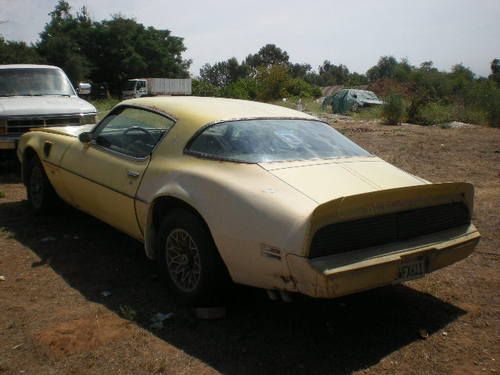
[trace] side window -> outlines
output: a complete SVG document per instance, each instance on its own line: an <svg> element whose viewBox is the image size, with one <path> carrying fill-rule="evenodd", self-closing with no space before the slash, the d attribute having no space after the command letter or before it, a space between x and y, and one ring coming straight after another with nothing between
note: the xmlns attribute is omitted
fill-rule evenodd
<svg viewBox="0 0 500 375"><path fill-rule="evenodd" d="M137 108L129 107L125 107L109 115L99 126L94 135L97 144L103 147L128 155L135 157L145 157L149 155L162 136L174 125L174 121L157 113Z"/></svg>

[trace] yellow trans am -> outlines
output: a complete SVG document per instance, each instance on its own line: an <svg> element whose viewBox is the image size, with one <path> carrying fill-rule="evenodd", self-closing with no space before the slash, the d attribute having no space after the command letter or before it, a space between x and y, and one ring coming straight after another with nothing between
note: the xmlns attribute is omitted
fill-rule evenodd
<svg viewBox="0 0 500 375"><path fill-rule="evenodd" d="M186 97L137 98L119 103L98 125L91 125L36 129L22 136L17 150L30 203L36 214L51 209L58 198L143 242L147 256L158 261L172 290L187 302L202 304L212 300L231 282L267 289L271 296L286 296L294 292L320 298L332 298L420 277L467 257L478 243L480 235L471 222L473 207L473 186L467 183L434 184L403 171L366 151L319 119L297 111L261 103L229 99Z"/></svg>

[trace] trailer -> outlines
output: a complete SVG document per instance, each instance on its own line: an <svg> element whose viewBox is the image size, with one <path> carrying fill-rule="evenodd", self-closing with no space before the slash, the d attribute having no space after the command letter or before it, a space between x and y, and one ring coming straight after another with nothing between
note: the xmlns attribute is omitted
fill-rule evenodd
<svg viewBox="0 0 500 375"><path fill-rule="evenodd" d="M129 79L122 91L122 96L124 99L151 96L162 96L185 95L191 95L192 91L192 81L190 78L186 79L160 78L138 78L134 79Z"/></svg>

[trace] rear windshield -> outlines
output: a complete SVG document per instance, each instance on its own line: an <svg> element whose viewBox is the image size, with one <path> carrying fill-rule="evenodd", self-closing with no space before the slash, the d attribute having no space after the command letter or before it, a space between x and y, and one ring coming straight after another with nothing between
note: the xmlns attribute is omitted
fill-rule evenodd
<svg viewBox="0 0 500 375"><path fill-rule="evenodd" d="M295 119L257 119L253 120L234 121L217 124L207 127L190 142L187 147L187 152L204 157L239 162L253 163L281 161L323 159L372 155L328 125L319 121Z"/></svg>
<svg viewBox="0 0 500 375"><path fill-rule="evenodd" d="M71 96L75 94L72 86L65 74L60 69L42 68L7 68L5 69L0 69L0 96L32 96L55 95Z"/></svg>

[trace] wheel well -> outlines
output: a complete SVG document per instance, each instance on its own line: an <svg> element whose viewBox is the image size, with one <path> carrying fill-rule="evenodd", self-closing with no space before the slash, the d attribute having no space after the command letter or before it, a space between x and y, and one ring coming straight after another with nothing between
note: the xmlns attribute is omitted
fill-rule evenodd
<svg viewBox="0 0 500 375"><path fill-rule="evenodd" d="M221 255L219 250L216 245L213 236L207 223L200 213L193 207L184 201L180 199L172 197L161 197L156 199L153 203L152 221L153 233L156 235L159 231L162 219L167 213L173 209L181 208L186 210L194 215L199 218L205 227L211 238L214 243L216 250L217 248L218 255L227 275L228 278L230 278L228 268ZM154 247L155 249L157 245L155 240L157 239L153 239ZM156 249L155 251L155 257L156 255Z"/></svg>
<svg viewBox="0 0 500 375"><path fill-rule="evenodd" d="M26 148L23 154L22 163L22 176L23 182L26 186L27 183L28 175L28 166L33 159L38 157L38 156L34 149L30 147L29 147L27 148Z"/></svg>
<svg viewBox="0 0 500 375"><path fill-rule="evenodd" d="M199 218L204 224L206 228L210 233L209 227L204 219L198 211L190 205L182 200L172 197L161 197L154 201L153 206L152 219L152 223L156 232L158 232L163 217L166 216L167 212L177 208L181 208L186 210L190 212Z"/></svg>

